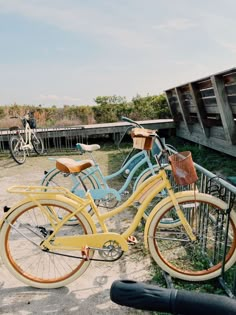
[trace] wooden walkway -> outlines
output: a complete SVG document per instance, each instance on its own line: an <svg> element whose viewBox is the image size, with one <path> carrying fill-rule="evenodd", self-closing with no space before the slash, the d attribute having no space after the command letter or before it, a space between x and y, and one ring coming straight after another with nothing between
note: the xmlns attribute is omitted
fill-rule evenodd
<svg viewBox="0 0 236 315"><path fill-rule="evenodd" d="M77 142L87 143L91 143L95 141L94 138L105 137L111 137L115 143L123 136L127 129L132 124L125 122L116 122L114 123L109 123L86 125L73 126L69 127L45 128L37 129L37 131L41 136L44 140L45 146L47 150L56 150L69 149L74 148ZM175 124L173 119L156 119L158 120L153 120L137 121L145 128L152 129L169 131L175 129ZM9 138L12 133L8 130L0 130L0 152L3 152L9 149L8 144Z"/></svg>

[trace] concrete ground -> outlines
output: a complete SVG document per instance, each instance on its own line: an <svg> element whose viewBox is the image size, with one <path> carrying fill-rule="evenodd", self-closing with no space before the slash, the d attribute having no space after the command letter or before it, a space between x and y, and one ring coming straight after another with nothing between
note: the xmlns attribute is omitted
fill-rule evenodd
<svg viewBox="0 0 236 315"><path fill-rule="evenodd" d="M144 256L139 244L137 249L133 248L119 260L113 263L92 262L87 271L78 279L69 285L65 287L58 289L45 290L29 287L20 282L12 276L4 266L0 257L0 314L19 314L23 315L34 314L87 314L85 315L96 314L150 314L146 312L137 311L133 309L119 306L109 300L109 290L113 281L119 279L130 279L140 281L145 281L151 279L150 270L150 262L148 256ZM10 194L5 190L9 187L16 184L27 184L38 185L43 175L43 171L51 168L54 163L45 156L43 157L29 157L23 165L17 165L12 159L8 158L0 161L0 209L6 205L11 207L21 196ZM0 210L0 217L3 215L3 211Z"/></svg>

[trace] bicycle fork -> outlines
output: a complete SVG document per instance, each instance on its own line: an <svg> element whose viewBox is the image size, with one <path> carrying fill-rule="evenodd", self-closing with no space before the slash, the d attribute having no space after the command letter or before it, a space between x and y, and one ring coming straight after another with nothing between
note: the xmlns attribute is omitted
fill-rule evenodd
<svg viewBox="0 0 236 315"><path fill-rule="evenodd" d="M171 187L166 189L168 189L168 191L169 195L172 201L175 208L177 214L181 222L182 223L185 230L191 241L196 241L196 237L193 233L193 230L185 216L182 210L179 205L174 193Z"/></svg>

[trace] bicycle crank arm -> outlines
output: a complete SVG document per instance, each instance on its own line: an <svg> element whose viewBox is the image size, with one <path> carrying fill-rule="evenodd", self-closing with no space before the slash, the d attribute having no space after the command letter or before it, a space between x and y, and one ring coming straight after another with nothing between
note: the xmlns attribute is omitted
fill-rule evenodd
<svg viewBox="0 0 236 315"><path fill-rule="evenodd" d="M77 236L61 236L56 237L50 236L43 242L42 242L41 246L43 249L54 250L60 249L61 250L80 250L86 246L90 248L102 249L105 243L112 241L118 243L122 251L128 251L128 243L126 239L120 235L116 233L95 233L97 234L92 234Z"/></svg>

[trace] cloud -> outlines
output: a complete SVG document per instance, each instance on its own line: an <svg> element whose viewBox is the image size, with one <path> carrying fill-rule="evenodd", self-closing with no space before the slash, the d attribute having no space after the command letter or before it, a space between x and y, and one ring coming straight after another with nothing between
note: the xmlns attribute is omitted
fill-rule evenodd
<svg viewBox="0 0 236 315"><path fill-rule="evenodd" d="M175 19L169 20L165 23L153 26L153 29L164 30L171 30L178 31L187 30L196 26L196 24L192 22L192 21L188 19L183 18L181 19Z"/></svg>
<svg viewBox="0 0 236 315"><path fill-rule="evenodd" d="M92 38L101 43L112 46L120 46L142 50L153 47L153 40L151 32L146 32L144 26L140 24L138 19L134 20L118 14L116 15L109 15L104 12L104 6L89 6L89 4L83 3L79 3L71 1L58 0L55 5L55 1L47 1L43 0L39 1L17 0L0 2L0 13L12 13L20 15L33 20L37 20L67 32L71 32L84 35L88 38Z"/></svg>

